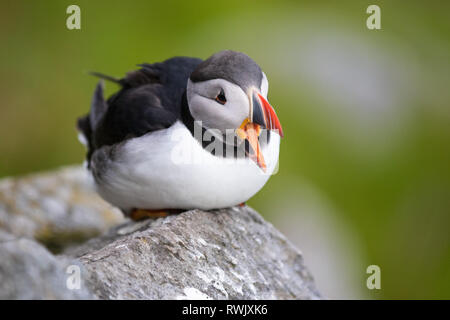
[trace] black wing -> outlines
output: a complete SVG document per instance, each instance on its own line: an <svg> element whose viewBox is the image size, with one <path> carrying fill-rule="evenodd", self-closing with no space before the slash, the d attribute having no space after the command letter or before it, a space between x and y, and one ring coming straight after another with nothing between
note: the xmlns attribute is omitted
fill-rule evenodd
<svg viewBox="0 0 450 320"><path fill-rule="evenodd" d="M98 84L93 96L90 113L78 119L78 128L86 138L88 150L87 158L89 162L92 153L97 149L105 145L112 145L134 137L138 137L150 132L170 127L176 120L181 118L181 106L182 96L186 89L186 84L191 72L203 61L197 58L175 57L160 63L140 65L141 69L128 73L123 79L116 79L98 74L93 74L108 80L117 82L122 88L105 102L103 95L103 86L102 81Z"/></svg>

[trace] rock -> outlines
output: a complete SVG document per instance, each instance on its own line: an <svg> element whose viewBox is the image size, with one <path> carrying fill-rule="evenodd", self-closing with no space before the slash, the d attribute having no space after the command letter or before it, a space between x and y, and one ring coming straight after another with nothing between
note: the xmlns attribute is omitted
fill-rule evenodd
<svg viewBox="0 0 450 320"><path fill-rule="evenodd" d="M250 207L236 207L208 212L193 210L164 218L135 222L127 220L101 235L77 245L67 246L64 237L60 245L58 236L54 236L54 246L60 248L60 254L55 256L37 242L47 245L37 231L43 229L42 220L52 230L76 231L86 236L93 230L99 232L109 226L114 219L109 218L113 209L94 194L81 169L74 167L55 172L53 182L51 173L45 175L46 183L39 185L31 178L0 182L0 204L7 213L0 223L0 298L89 299L93 298L108 299L316 299L321 297L315 287L312 277L304 265L302 255L284 236ZM27 194L26 199L33 198L39 209L33 213L27 211L27 205L19 206L22 219L12 217L26 188L37 190ZM67 266L79 266L81 285L79 289L67 289ZM97 216L97 223L83 223L81 216L74 219L68 211L78 205L83 206L85 211ZM65 189L62 197L59 191L52 192L54 198L59 204L42 205L40 198L50 184L53 190ZM4 185L22 187L8 188ZM3 202L6 193L8 202Z"/></svg>
<svg viewBox="0 0 450 320"><path fill-rule="evenodd" d="M0 299L91 299L96 298L87 290L86 286L80 286L80 289L75 290L71 290L66 284L68 277L65 271L70 264L77 265L80 269L82 266L79 262L66 259L59 259L51 254L48 250L36 242L28 239L11 239L0 242Z"/></svg>
<svg viewBox="0 0 450 320"><path fill-rule="evenodd" d="M92 291L101 299L189 299L198 298L221 299L306 299L319 297L309 273L304 266L301 254L271 225L263 220L259 214L247 207L235 207L230 209L207 212L195 210L157 220L138 223L131 222L114 229L104 237L92 240L71 255L78 257L91 276L87 282Z"/></svg>
<svg viewBox="0 0 450 320"><path fill-rule="evenodd" d="M97 196L84 168L76 166L64 168L53 172L37 174L15 179L9 178L0 181L0 229L16 236L36 239L53 252L61 252L65 247L82 242L106 231L112 226L124 221L123 216L119 210L115 209Z"/></svg>

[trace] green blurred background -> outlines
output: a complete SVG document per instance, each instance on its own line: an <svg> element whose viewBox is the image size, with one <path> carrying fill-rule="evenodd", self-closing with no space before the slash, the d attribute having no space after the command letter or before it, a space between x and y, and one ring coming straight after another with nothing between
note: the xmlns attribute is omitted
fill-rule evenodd
<svg viewBox="0 0 450 320"><path fill-rule="evenodd" d="M269 78L269 99L276 109L286 134L281 147L280 170L250 203L302 250L321 291L330 298L450 298L450 63L450 2L390 1L203 1L2 1L0 7L0 91L0 177L22 174L82 162L85 151L76 138L75 119L87 111L96 81L86 71L94 70L120 77L140 62L156 62L177 55L205 58L223 48L245 52L258 62ZM74 3L81 7L81 30L66 30L66 7ZM381 6L381 30L366 29L366 9L371 3ZM366 267L373 264L381 267L381 290L368 290L366 286ZM117 89L112 83L107 85L108 94Z"/></svg>

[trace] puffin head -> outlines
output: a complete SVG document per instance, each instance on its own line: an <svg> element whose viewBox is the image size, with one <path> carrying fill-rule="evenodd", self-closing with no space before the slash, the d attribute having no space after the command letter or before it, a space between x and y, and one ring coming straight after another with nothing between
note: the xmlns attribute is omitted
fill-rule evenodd
<svg viewBox="0 0 450 320"><path fill-rule="evenodd" d="M227 50L216 53L201 63L191 74L187 84L187 98L190 111L195 121L200 121L205 129L212 129L226 135L233 133L243 140L247 140L253 152L251 158L265 171L265 162L260 147L258 137L263 129L275 131L283 138L283 131L279 120L273 108L267 100L268 86L268 79L257 63L244 53Z"/></svg>

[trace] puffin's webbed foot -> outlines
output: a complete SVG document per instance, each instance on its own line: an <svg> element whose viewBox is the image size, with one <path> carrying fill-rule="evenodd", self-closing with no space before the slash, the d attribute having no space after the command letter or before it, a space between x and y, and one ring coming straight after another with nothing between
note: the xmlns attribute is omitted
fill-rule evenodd
<svg viewBox="0 0 450 320"><path fill-rule="evenodd" d="M150 218L154 219L162 217L167 217L168 215L180 213L184 210L174 209L163 209L159 210L141 209L134 209L129 215L129 216L132 220L137 221Z"/></svg>

